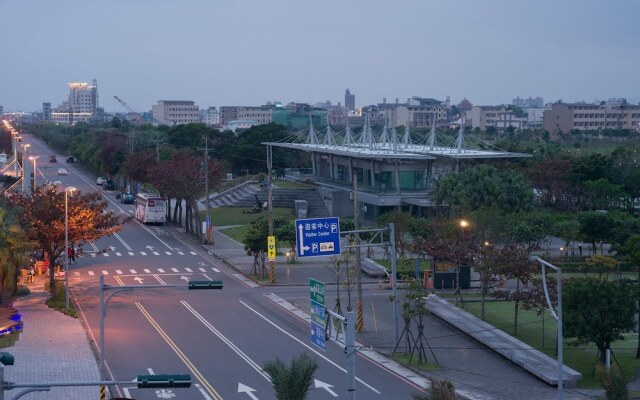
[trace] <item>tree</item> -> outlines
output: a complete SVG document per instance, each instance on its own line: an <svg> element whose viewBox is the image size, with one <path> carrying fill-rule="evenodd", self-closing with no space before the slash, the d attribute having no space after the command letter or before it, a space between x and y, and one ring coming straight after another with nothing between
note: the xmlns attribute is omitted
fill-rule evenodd
<svg viewBox="0 0 640 400"><path fill-rule="evenodd" d="M318 367L317 363L306 354L300 356L292 359L290 366L288 367L278 358L273 361L269 361L263 366L263 370L269 374L276 393L277 400L303 400L305 399L313 381L313 377Z"/></svg>
<svg viewBox="0 0 640 400"><path fill-rule="evenodd" d="M618 340L624 340L624 334L633 332L635 327L635 315L637 311L635 288L627 284L617 286L613 283L596 279L574 279L563 287L563 322L564 336L568 338L575 338L575 345L594 343L599 351L599 362L604 364L606 351L610 349L611 343Z"/></svg>
<svg viewBox="0 0 640 400"><path fill-rule="evenodd" d="M407 212L395 211L391 211L380 216L377 221L379 226L388 227L390 223L394 223L395 239L396 250L400 259L406 259L406 249L407 245L406 240L406 236L409 230L410 224L413 218L411 214Z"/></svg>
<svg viewBox="0 0 640 400"><path fill-rule="evenodd" d="M638 272L638 282L640 282L640 235L634 234L627 239L624 244L619 250L620 253L625 259L633 264ZM638 324L637 328L638 338L638 344L636 352L636 358L640 358L640 318L638 318ZM640 291L638 291L638 295L637 302L639 308L640 306Z"/></svg>
<svg viewBox="0 0 640 400"><path fill-rule="evenodd" d="M8 200L10 206L21 208L20 221L27 233L28 238L38 243L48 256L52 267L58 264L65 251L65 191L60 192L54 187L41 187L30 196L23 194L13 194ZM68 198L68 231L70 243L79 243L97 240L102 237L111 235L121 230L124 223L130 221L131 217L119 217L112 211L107 211L107 202L102 200L101 194L97 192L83 194L78 192ZM55 292L55 275L50 272L50 291L53 296Z"/></svg>
<svg viewBox="0 0 640 400"><path fill-rule="evenodd" d="M24 231L18 223L18 218L14 210L8 211L0 207L0 303L9 298L15 295L17 287L17 279L20 266L26 266L28 259L25 253L31 246Z"/></svg>
<svg viewBox="0 0 640 400"><path fill-rule="evenodd" d="M244 243L244 247L247 252L254 256L254 261L251 274L258 275L258 267L259 265L262 277L266 276L266 270L265 261L267 249L267 238L269 235L269 230L268 217L263 215L252 222L245 236ZM274 217L272 222L273 222L274 233L278 231L284 226L290 226L290 221L289 221L283 217Z"/></svg>

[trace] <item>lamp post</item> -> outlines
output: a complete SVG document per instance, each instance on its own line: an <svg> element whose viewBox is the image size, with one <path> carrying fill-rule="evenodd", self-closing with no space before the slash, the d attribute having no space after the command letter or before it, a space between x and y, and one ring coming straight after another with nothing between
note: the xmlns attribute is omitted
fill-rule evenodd
<svg viewBox="0 0 640 400"><path fill-rule="evenodd" d="M12 129L13 140L14 160L14 174L17 181L18 178L18 163L17 158L18 136L18 132Z"/></svg>
<svg viewBox="0 0 640 400"><path fill-rule="evenodd" d="M68 251L69 247L68 238L68 195L77 189L72 186L65 188L65 249L64 253L65 263L65 308L69 308L69 260Z"/></svg>
<svg viewBox="0 0 640 400"><path fill-rule="evenodd" d="M34 156L29 156L29 160L32 160L33 162L33 192L35 193L37 186L37 173L36 160L40 157L38 156L32 155Z"/></svg>

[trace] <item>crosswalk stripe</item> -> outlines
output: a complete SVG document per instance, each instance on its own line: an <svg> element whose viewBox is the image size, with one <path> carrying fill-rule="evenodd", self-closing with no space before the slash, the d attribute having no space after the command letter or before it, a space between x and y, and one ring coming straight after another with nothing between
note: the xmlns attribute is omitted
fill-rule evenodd
<svg viewBox="0 0 640 400"><path fill-rule="evenodd" d="M161 273L164 273L165 272L164 269L160 268L156 269Z"/></svg>
<svg viewBox="0 0 640 400"><path fill-rule="evenodd" d="M134 253L130 251L127 253L131 256L134 256Z"/></svg>
<svg viewBox="0 0 640 400"><path fill-rule="evenodd" d="M91 257L96 257L96 254L95 253L91 253Z"/></svg>
<svg viewBox="0 0 640 400"><path fill-rule="evenodd" d="M180 271L176 268L171 268L172 271L176 273L177 273Z"/></svg>
<svg viewBox="0 0 640 400"><path fill-rule="evenodd" d="M76 276L80 276L80 273L76 271L75 273L74 271L74 275Z"/></svg>
<svg viewBox="0 0 640 400"><path fill-rule="evenodd" d="M117 255L115 256L122 256L122 254L118 252L114 253Z"/></svg>
<svg viewBox="0 0 640 400"><path fill-rule="evenodd" d="M214 267L215 268L212 268L213 271L218 273L221 271L219 269Z"/></svg>
<svg viewBox="0 0 640 400"><path fill-rule="evenodd" d="M160 254L159 253L154 251L153 254L159 256Z"/></svg>
<svg viewBox="0 0 640 400"><path fill-rule="evenodd" d="M117 275L118 274L122 274L122 271L120 270L116 270Z"/></svg>
<svg viewBox="0 0 640 400"><path fill-rule="evenodd" d="M150 270L148 269L143 269L144 272L148 274L149 272L150 274Z"/></svg>
<svg viewBox="0 0 640 400"><path fill-rule="evenodd" d="M165 251L165 254L170 255L172 255L172 253L167 251Z"/></svg>
<svg viewBox="0 0 640 400"><path fill-rule="evenodd" d="M199 268L200 271L204 273L205 272L207 272L205 268Z"/></svg>
<svg viewBox="0 0 640 400"><path fill-rule="evenodd" d="M88 271L88 273L90 276L94 276L96 274L92 271Z"/></svg>
<svg viewBox="0 0 640 400"><path fill-rule="evenodd" d="M184 255L184 252L178 252L179 255Z"/></svg>
<svg viewBox="0 0 640 400"><path fill-rule="evenodd" d="M186 271L191 273L193 271L189 268L185 268Z"/></svg>
<svg viewBox="0 0 640 400"><path fill-rule="evenodd" d="M136 270L134 269L130 269L129 271L131 272L129 273L136 274Z"/></svg>
<svg viewBox="0 0 640 400"><path fill-rule="evenodd" d="M104 275L109 275L109 272L107 270L103 270L102 273Z"/></svg>
<svg viewBox="0 0 640 400"><path fill-rule="evenodd" d="M197 255L197 253L193 251L191 251L190 254L193 255Z"/></svg>
<svg viewBox="0 0 640 400"><path fill-rule="evenodd" d="M140 252L141 255L145 256L148 255L144 252Z"/></svg>
<svg viewBox="0 0 640 400"><path fill-rule="evenodd" d="M106 257L109 257L109 254L105 252L105 253L102 254Z"/></svg>

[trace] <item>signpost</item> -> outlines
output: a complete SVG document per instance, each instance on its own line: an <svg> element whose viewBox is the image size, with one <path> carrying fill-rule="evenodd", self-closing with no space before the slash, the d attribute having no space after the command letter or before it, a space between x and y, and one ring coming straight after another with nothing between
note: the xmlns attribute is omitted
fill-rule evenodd
<svg viewBox="0 0 640 400"><path fill-rule="evenodd" d="M337 255L341 254L340 247L340 238L339 219L336 217L329 218L309 219L300 219L295 221L297 246L296 246L298 258L320 256Z"/></svg>
<svg viewBox="0 0 640 400"><path fill-rule="evenodd" d="M325 319L325 284L312 278L310 280L310 291L311 313L311 342L317 346L324 350L326 346Z"/></svg>
<svg viewBox="0 0 640 400"><path fill-rule="evenodd" d="M267 237L268 259L271 260L275 260L276 258L276 240L275 236L269 236Z"/></svg>

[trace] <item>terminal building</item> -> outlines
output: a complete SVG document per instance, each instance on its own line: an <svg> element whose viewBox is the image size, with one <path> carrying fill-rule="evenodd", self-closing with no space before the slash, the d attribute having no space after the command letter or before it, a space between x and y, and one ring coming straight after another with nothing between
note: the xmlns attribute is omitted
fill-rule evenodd
<svg viewBox="0 0 640 400"><path fill-rule="evenodd" d="M527 154L481 149L480 144L465 144L464 123L460 127L456 136L452 137L439 133L434 125L428 135L421 136L405 127L398 129L385 127L379 132L374 132L367 118L361 133L356 134L347 126L344 131L336 132L329 125L322 131L317 131L312 124L306 132L299 132L297 141L287 143L279 142L264 142L266 146L282 147L309 153L311 160L311 170L289 170L286 175L294 179L312 182L316 185L326 207L331 215L341 217L354 217L354 195L356 191L362 220L374 222L381 214L394 210L407 211L416 216L427 216L432 214L436 205L432 192L434 182L445 175L459 172L461 162L468 160L480 161L501 158L512 158L531 157Z"/></svg>

